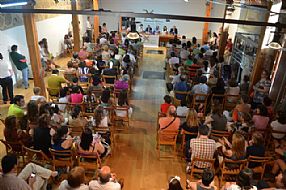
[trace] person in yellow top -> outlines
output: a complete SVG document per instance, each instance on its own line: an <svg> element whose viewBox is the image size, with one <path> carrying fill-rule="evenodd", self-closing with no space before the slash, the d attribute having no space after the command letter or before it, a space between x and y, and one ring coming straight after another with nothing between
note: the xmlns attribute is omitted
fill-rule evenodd
<svg viewBox="0 0 286 190"><path fill-rule="evenodd" d="M22 95L16 95L13 99L13 104L11 105L10 106L8 110L8 115L6 116L10 116L14 115L17 119L22 119L20 118L24 117L24 112L23 108L25 105L24 96Z"/></svg>
<svg viewBox="0 0 286 190"><path fill-rule="evenodd" d="M48 88L52 90L49 91L49 94L54 96L58 95L60 90L62 86L60 85L63 83L69 83L69 81L68 81L62 77L60 76L59 75L59 70L54 70L53 69L52 74L47 80Z"/></svg>

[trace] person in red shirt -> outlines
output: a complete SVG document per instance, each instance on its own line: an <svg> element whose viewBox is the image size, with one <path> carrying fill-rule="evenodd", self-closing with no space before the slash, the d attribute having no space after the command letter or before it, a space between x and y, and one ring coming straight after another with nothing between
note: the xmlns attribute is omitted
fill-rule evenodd
<svg viewBox="0 0 286 190"><path fill-rule="evenodd" d="M171 102L172 104L172 99L169 95L165 95L164 97L164 101L165 101L162 105L161 103L160 110L161 112L166 114L168 110L168 108L172 105Z"/></svg>

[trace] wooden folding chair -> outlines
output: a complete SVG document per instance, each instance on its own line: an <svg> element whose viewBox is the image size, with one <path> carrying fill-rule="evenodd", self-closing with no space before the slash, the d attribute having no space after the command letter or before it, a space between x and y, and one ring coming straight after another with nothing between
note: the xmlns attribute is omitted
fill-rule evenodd
<svg viewBox="0 0 286 190"><path fill-rule="evenodd" d="M266 165L271 162L271 160L274 158L270 157L262 157L254 156L250 156L248 157L247 166L245 167L249 167L249 163L255 163L259 164L259 166L252 168L254 174L260 174L260 180L262 180L264 175Z"/></svg>
<svg viewBox="0 0 286 190"><path fill-rule="evenodd" d="M192 108L196 109L198 113L202 113L204 116L206 111L207 106L208 96L210 95L206 94L195 94L193 95L192 104Z"/></svg>
<svg viewBox="0 0 286 190"><path fill-rule="evenodd" d="M211 99L211 105L212 105L216 104L217 106L216 102L217 103L220 105L222 105L222 109L223 107L225 95L223 94L212 94Z"/></svg>
<svg viewBox="0 0 286 190"><path fill-rule="evenodd" d="M62 168L71 169L73 166L74 156L72 150L64 150L58 151L50 148L49 150L51 154L52 158L52 167L53 171L56 171L56 168Z"/></svg>
<svg viewBox="0 0 286 190"><path fill-rule="evenodd" d="M182 139L181 150L184 150L186 145L186 140L185 139L186 135L190 135L197 136L198 134L199 133L194 133L186 131L185 131L183 128L181 132L182 136Z"/></svg>
<svg viewBox="0 0 286 190"><path fill-rule="evenodd" d="M224 182L235 182L238 174L239 174L241 170L243 170L247 162L247 160L235 160L237 161L231 160L224 158L223 161L221 169L220 185L221 187Z"/></svg>
<svg viewBox="0 0 286 190"><path fill-rule="evenodd" d="M190 181L195 180L194 174L197 174L202 175L204 168L197 168L195 165L196 162L200 162L209 163L210 167L207 168L209 168L213 170L214 170L214 165L215 159L205 159L194 157L193 159L192 157L191 168Z"/></svg>
<svg viewBox="0 0 286 190"><path fill-rule="evenodd" d="M229 138L231 135L231 133L227 131L213 130L212 128L211 132L210 137L211 138L217 141L217 140L222 138L224 137L228 139L229 139Z"/></svg>
<svg viewBox="0 0 286 190"><path fill-rule="evenodd" d="M58 101L59 99L59 94L60 89L58 88L47 88L48 94L48 100L49 102ZM54 95L55 90L56 91L59 93L57 95Z"/></svg>
<svg viewBox="0 0 286 190"><path fill-rule="evenodd" d="M0 140L5 146L6 152L8 154L12 154L17 156L17 158L22 158L23 163L25 163L25 154L23 150L23 143L21 141L13 142L9 142L5 140L1 139Z"/></svg>
<svg viewBox="0 0 286 190"><path fill-rule="evenodd" d="M170 157L173 158L176 156L176 143L178 132L178 131L159 130L158 130L157 141L157 145L159 160L161 157L170 158ZM167 156L163 156L160 154L161 150L160 151L161 146L168 146L172 147L173 150L172 155ZM165 139L169 138L168 139L168 140Z"/></svg>
<svg viewBox="0 0 286 190"><path fill-rule="evenodd" d="M114 109L114 116L113 120L114 122L118 121L122 121L124 124L124 122L127 123L127 127L129 127L129 106L115 106ZM123 116L120 116L121 115Z"/></svg>
<svg viewBox="0 0 286 190"><path fill-rule="evenodd" d="M81 136L82 132L83 132L83 128L78 126L69 126L70 131L71 129L71 134L73 137L77 136Z"/></svg>
<svg viewBox="0 0 286 190"><path fill-rule="evenodd" d="M23 146L23 151L24 149L26 159L24 160L26 161L25 164L27 164L31 162L44 167L45 165L50 163L50 160L47 155L44 154L42 150L36 150L32 148L30 148Z"/></svg>
<svg viewBox="0 0 286 190"><path fill-rule="evenodd" d="M224 102L224 110L232 111L236 106L239 103L240 99L240 95L225 95Z"/></svg>
<svg viewBox="0 0 286 190"><path fill-rule="evenodd" d="M269 140L265 143L267 148L270 150L274 150L275 148L274 141L275 139L272 134L279 135L284 135L284 139L286 136L286 132L279 131L275 130L270 127L270 132L269 130L270 138L268 138Z"/></svg>
<svg viewBox="0 0 286 190"><path fill-rule="evenodd" d="M101 161L100 157L96 151L94 154L83 154L83 153L79 151L78 145L76 145L76 151L77 161L77 165L84 168L86 172L88 172L94 174L96 173L97 169L101 168Z"/></svg>
<svg viewBox="0 0 286 190"><path fill-rule="evenodd" d="M71 81L75 78L78 78L76 73L64 73L64 78L70 82L73 82Z"/></svg>
<svg viewBox="0 0 286 190"><path fill-rule="evenodd" d="M181 100L176 98L177 95L181 95L182 96L186 99L188 98L189 92L187 91L174 91L174 104L176 107L181 105Z"/></svg>
<svg viewBox="0 0 286 190"><path fill-rule="evenodd" d="M114 76L102 75L103 83L104 81L104 86L109 87L113 87L115 82L117 78L118 77Z"/></svg>

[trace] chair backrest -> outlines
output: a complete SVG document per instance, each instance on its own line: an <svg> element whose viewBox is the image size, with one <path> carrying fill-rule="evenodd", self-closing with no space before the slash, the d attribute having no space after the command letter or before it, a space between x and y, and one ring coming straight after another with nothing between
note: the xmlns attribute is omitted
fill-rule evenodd
<svg viewBox="0 0 286 190"><path fill-rule="evenodd" d="M128 120L129 116L129 106L115 106L114 109L115 113L117 117L122 117L118 115L117 112L121 112L125 113L121 115L123 115L126 116L122 118L127 118Z"/></svg>
<svg viewBox="0 0 286 190"><path fill-rule="evenodd" d="M25 151L25 155L27 160L26 159L26 164L28 164L30 162L37 163L35 164L43 165L48 162L49 162L49 160L48 156L44 154L42 150L37 150L23 146L23 150Z"/></svg>
<svg viewBox="0 0 286 190"><path fill-rule="evenodd" d="M92 89L92 93L97 97L100 97L102 95L103 89L101 88L97 88L99 89Z"/></svg>
<svg viewBox="0 0 286 190"><path fill-rule="evenodd" d="M7 155L9 153L13 153L18 155L23 153L23 143L21 141L13 142L6 141L2 139L0 140L5 146Z"/></svg>
<svg viewBox="0 0 286 190"><path fill-rule="evenodd" d="M250 156L248 157L247 168L250 162L252 163L256 163L261 164L264 168L266 164L267 163L273 159L272 157L262 157L254 156Z"/></svg>
<svg viewBox="0 0 286 190"><path fill-rule="evenodd" d="M51 154L52 158L52 162L54 170L57 167L68 167L68 166L72 167L73 159L73 154L72 150L60 150L62 151L55 150L50 148L49 150Z"/></svg>
<svg viewBox="0 0 286 190"><path fill-rule="evenodd" d="M247 163L247 159L241 160L232 160L224 158L223 161L223 168L221 169L225 170L230 169L232 170L235 169L239 169L236 174L239 174L240 171L243 170ZM230 164L232 166L229 168ZM234 170L233 172L235 172Z"/></svg>
<svg viewBox="0 0 286 190"><path fill-rule="evenodd" d="M103 82L106 84L110 84L114 85L116 78L116 76L114 76L102 75Z"/></svg>
<svg viewBox="0 0 286 190"><path fill-rule="evenodd" d="M225 96L224 94L212 94L211 99L211 105L214 105L215 102L219 102L218 103L223 105L224 104L224 100Z"/></svg>
<svg viewBox="0 0 286 190"><path fill-rule="evenodd" d="M72 136L81 136L82 132L83 132L83 128L78 126L69 126L69 128L71 131Z"/></svg>
<svg viewBox="0 0 286 190"><path fill-rule="evenodd" d="M178 133L178 131L174 131L162 130L158 130L158 138L159 144L164 144L169 145L176 144L177 137Z"/></svg>
<svg viewBox="0 0 286 190"><path fill-rule="evenodd" d="M12 153L12 148L5 140L1 139L0 140L3 144L4 144L6 152L7 155L11 153Z"/></svg>
<svg viewBox="0 0 286 190"><path fill-rule="evenodd" d="M188 95L190 92L188 91L174 91L174 105L176 106L180 106L181 104L181 100L176 98L178 96L176 95L180 95L184 98L187 99Z"/></svg>
<svg viewBox="0 0 286 190"><path fill-rule="evenodd" d="M64 73L64 78L69 81L72 82L73 78L77 78L77 74L75 73Z"/></svg>
<svg viewBox="0 0 286 190"><path fill-rule="evenodd" d="M59 93L60 89L58 88L48 88L50 87L47 88L48 94L48 98L50 101L54 101L54 100L58 101L59 97ZM53 95L56 94L53 92L58 92L57 95Z"/></svg>
<svg viewBox="0 0 286 190"><path fill-rule="evenodd" d="M225 95L224 102L224 110L229 110L229 111L233 110L238 103L239 103L240 99L240 95Z"/></svg>
<svg viewBox="0 0 286 190"><path fill-rule="evenodd" d="M231 133L227 131L215 130L212 129L211 132L210 137L216 140L219 138L223 138L224 137L228 139L231 134Z"/></svg>
<svg viewBox="0 0 286 190"><path fill-rule="evenodd" d="M99 168L101 168L101 162L102 164L100 157L96 151L94 154L87 155L89 154L84 154L79 151L78 144L76 146L76 147L77 164L82 167L86 170L91 170L95 172Z"/></svg>
<svg viewBox="0 0 286 190"><path fill-rule="evenodd" d="M192 103L192 107L197 110L198 113L203 113L204 115L206 111L208 98L209 94L194 94L193 97Z"/></svg>
<svg viewBox="0 0 286 190"><path fill-rule="evenodd" d="M210 167L208 168L213 169L214 169L214 165L215 159L206 159L195 157L193 157L192 160L191 164L193 168L194 166L195 168L195 163L198 162L200 162L209 163Z"/></svg>

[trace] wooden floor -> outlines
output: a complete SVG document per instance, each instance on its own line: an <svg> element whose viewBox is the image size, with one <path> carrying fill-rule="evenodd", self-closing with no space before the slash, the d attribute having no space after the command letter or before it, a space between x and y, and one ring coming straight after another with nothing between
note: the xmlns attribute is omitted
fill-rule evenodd
<svg viewBox="0 0 286 190"><path fill-rule="evenodd" d="M165 80L153 79L143 79L142 76L143 71L154 71L163 72L165 54L146 54L146 49L144 49L143 61L139 67L139 71L135 79L131 100L131 104L134 106L134 110L130 124L130 128L128 132L116 136L116 143L112 157L107 160L106 164L112 167L112 171L116 173L119 178L124 178L124 190L158 190L167 188L168 178L176 175L181 177L182 186L185 187L186 176L185 171L185 161L180 158L158 160L156 149L156 122L160 104L163 102L163 97L166 93ZM27 102L32 94L32 83L29 90L19 89L15 89L15 94L25 94ZM0 105L0 112L3 118L7 112L8 105ZM67 58L58 60L58 64L66 66ZM4 146L0 145L0 155L2 158L5 153ZM3 138L3 125L0 125L0 138ZM160 50L166 51L162 47Z"/></svg>

